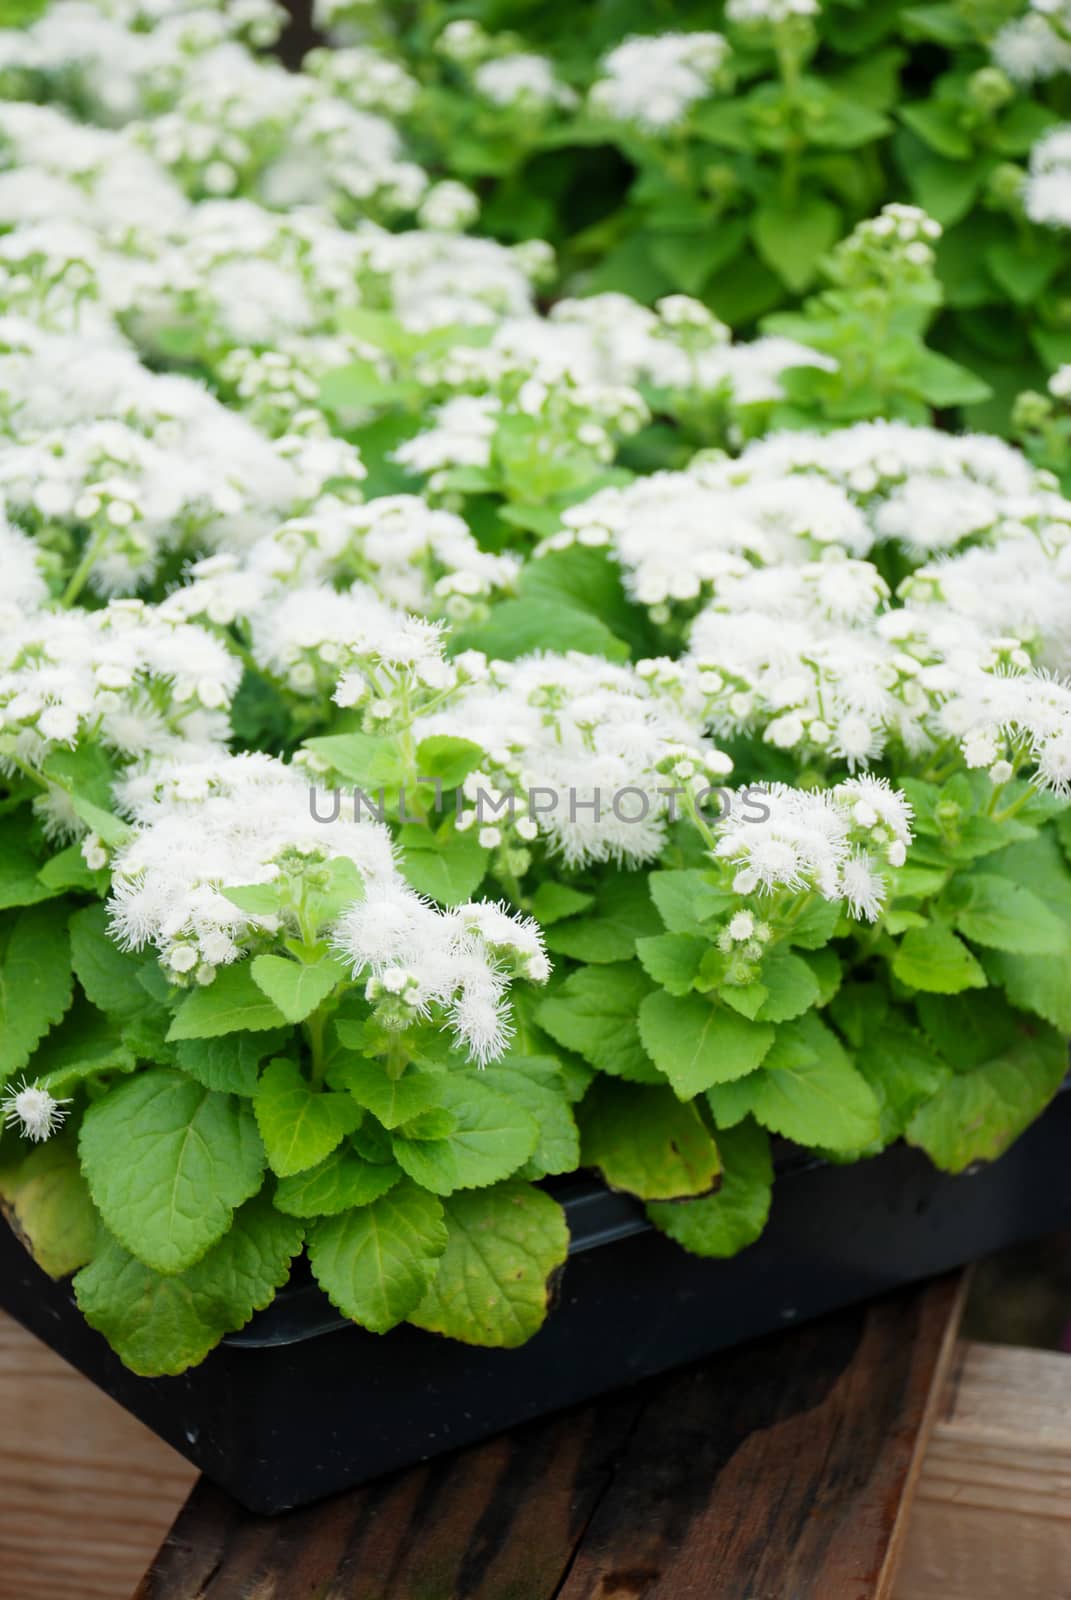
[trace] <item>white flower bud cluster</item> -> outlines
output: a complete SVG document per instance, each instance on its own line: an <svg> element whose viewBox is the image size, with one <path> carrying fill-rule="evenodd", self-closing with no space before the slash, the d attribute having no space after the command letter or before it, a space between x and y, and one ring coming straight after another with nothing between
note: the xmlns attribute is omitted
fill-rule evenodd
<svg viewBox="0 0 1071 1600"><path fill-rule="evenodd" d="M228 709L241 675L241 662L203 628L169 619L137 600L117 600L99 611L35 612L6 631L0 644L0 769L10 773L13 762L38 769L56 747L73 747L80 737L91 735L126 761L148 752L173 750L182 742L223 744L229 733Z"/></svg>
<svg viewBox="0 0 1071 1600"><path fill-rule="evenodd" d="M1023 189L1023 204L1027 217L1033 222L1053 228L1071 229L1071 124L1063 124L1047 131L1034 146L1030 153L1029 170ZM1071 39L1067 47L1071 53Z"/></svg>
<svg viewBox="0 0 1071 1600"><path fill-rule="evenodd" d="M442 709L418 719L413 730L418 739L438 733L465 738L486 751L486 761L464 781L468 805L461 813L458 826L480 828L481 842L493 847L506 843L522 856L538 836L571 865L612 859L636 863L653 859L664 845L668 821L687 814L687 797L695 791L716 788L732 768L729 759L704 737L700 715L685 673L670 662L648 662L622 667L590 656L539 654L513 662L492 662L484 678L450 698Z"/></svg>
<svg viewBox="0 0 1071 1600"><path fill-rule="evenodd" d="M827 791L808 791L775 784L750 790L753 802L768 813L764 818L731 813L718 827L714 858L725 863L733 892L745 897L781 891L797 896L813 892L831 902L843 902L850 916L867 921L876 921L889 891L885 869L903 866L911 839L912 807L883 778L863 777L848 780ZM757 937L749 913L738 914L727 927L732 940Z"/></svg>

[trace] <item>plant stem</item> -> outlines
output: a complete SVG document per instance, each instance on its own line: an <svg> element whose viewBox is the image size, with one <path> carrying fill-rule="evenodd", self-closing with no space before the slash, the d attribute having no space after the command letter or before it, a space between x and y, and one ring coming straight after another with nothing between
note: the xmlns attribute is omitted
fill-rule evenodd
<svg viewBox="0 0 1071 1600"><path fill-rule="evenodd" d="M107 529L101 527L87 543L80 560L65 589L61 598L61 603L65 608L73 605L82 591L103 548L107 538Z"/></svg>

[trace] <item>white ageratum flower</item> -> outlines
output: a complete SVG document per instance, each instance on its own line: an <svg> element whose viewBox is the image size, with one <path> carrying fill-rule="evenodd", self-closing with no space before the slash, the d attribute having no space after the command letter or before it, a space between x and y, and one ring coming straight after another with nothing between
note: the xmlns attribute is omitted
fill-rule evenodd
<svg viewBox="0 0 1071 1600"><path fill-rule="evenodd" d="M1027 217L1033 222L1054 228L1071 229L1071 124L1064 124L1047 131L1031 150L1028 175L1023 188L1023 204Z"/></svg>
<svg viewBox="0 0 1071 1600"><path fill-rule="evenodd" d="M504 1053L512 1033L508 1003L508 987L511 973L543 983L550 971L540 932L533 919L513 915L503 906L472 902L443 912L395 883L376 887L340 917L335 936L337 952L352 966L355 977L367 975L366 993L373 1002L391 996L398 1006L387 1010L385 1019L403 1027L409 1021L441 1015L458 1041L480 1066Z"/></svg>
<svg viewBox="0 0 1071 1600"><path fill-rule="evenodd" d="M734 805L716 827L715 860L725 862L733 890L740 895L815 892L831 902L843 902L852 916L871 921L877 919L888 892L882 866L902 865L911 836L911 808L906 800L881 779L852 780L827 791L806 791L777 784L749 789L745 805Z"/></svg>
<svg viewBox="0 0 1071 1600"><path fill-rule="evenodd" d="M996 33L991 46L993 61L1016 83L1024 85L1053 78L1071 70L1071 7L1066 0L1032 0L1026 14L1007 23Z"/></svg>
<svg viewBox="0 0 1071 1600"><path fill-rule="evenodd" d="M417 719L414 737L446 734L467 739L484 749L486 760L466 779L465 794L471 809L461 814L461 826L483 826L526 845L539 835L571 865L603 860L649 861L661 852L669 822L686 811L688 793L714 788L732 768L729 759L703 736L699 700L675 663L660 661L622 667L588 655L547 653L488 665L486 675L455 693L442 708Z"/></svg>
<svg viewBox="0 0 1071 1600"><path fill-rule="evenodd" d="M601 74L589 92L589 106L594 113L617 121L630 122L651 130L663 130L681 122L693 105L710 94L730 52L724 36L716 32L666 33L628 38L606 55L601 64Z"/></svg>
<svg viewBox="0 0 1071 1600"><path fill-rule="evenodd" d="M44 1142L59 1129L68 1114L63 1108L70 1103L69 1099L55 1097L36 1080L32 1083L23 1078L11 1086L0 1100L0 1111L3 1115L4 1126L17 1130L25 1137L34 1142Z"/></svg>

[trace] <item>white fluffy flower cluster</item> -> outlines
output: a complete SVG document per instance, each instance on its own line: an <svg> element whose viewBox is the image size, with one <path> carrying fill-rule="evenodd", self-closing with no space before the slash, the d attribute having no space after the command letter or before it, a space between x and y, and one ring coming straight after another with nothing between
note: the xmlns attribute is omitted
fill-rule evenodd
<svg viewBox="0 0 1071 1600"><path fill-rule="evenodd" d="M1049 227L1066 229L1071 228L1071 124L1063 124L1048 131L1033 147L1030 154L1029 171L1023 187L1023 206L1030 221Z"/></svg>
<svg viewBox="0 0 1071 1600"><path fill-rule="evenodd" d="M820 9L819 0L726 0L726 20L738 27L775 26L792 20L816 16Z"/></svg>
<svg viewBox="0 0 1071 1600"><path fill-rule="evenodd" d="M722 580L743 576L749 567L811 561L828 551L859 559L885 543L896 543L909 562L921 561L971 540L991 543L1033 532L1061 545L1068 537L1071 508L1015 449L998 439L981 435L955 436L902 423L873 422L821 435L804 431L774 435L751 444L737 461L701 453L683 472L660 472L599 492L565 511L562 530L545 542L544 549L558 549L574 543L606 547L620 564L629 590L642 604L658 607L719 593Z"/></svg>
<svg viewBox="0 0 1071 1600"><path fill-rule="evenodd" d="M1071 70L1071 4L1066 0L1029 0L1025 14L1006 23L997 33L992 42L992 59L1015 83L1025 84L1047 80Z"/></svg>
<svg viewBox="0 0 1071 1600"><path fill-rule="evenodd" d="M556 106L571 107L577 103L576 93L558 79L548 58L532 52L512 52L483 61L475 69L472 80L478 94L495 106L537 110Z"/></svg>
<svg viewBox="0 0 1071 1600"><path fill-rule="evenodd" d="M149 372L119 335L96 339L47 333L25 318L0 320L0 424L7 436L0 457L0 486L11 514L41 539L56 545L79 538L93 554L86 579L100 595L123 593L153 580L169 556L253 543L284 519L309 509L328 479L360 480L364 470L356 453L341 441L322 440L320 462L307 442L287 437L275 444L191 379Z"/></svg>
<svg viewBox="0 0 1071 1600"><path fill-rule="evenodd" d="M667 823L684 812L693 789L714 787L732 769L730 760L704 737L701 722L684 678L657 662L620 666L577 653L547 654L489 663L486 675L451 697L442 709L416 719L415 736L452 735L479 744L487 757L465 781L466 809L459 815L460 828L477 827L481 842L493 849L508 839L524 848L542 834L551 850L573 865L591 861L620 860L636 863L655 858L665 841Z"/></svg>
<svg viewBox="0 0 1071 1600"><path fill-rule="evenodd" d="M776 784L752 789L748 816L731 814L719 827L714 857L729 866L733 891L744 896L782 891L795 895L816 893L829 902L842 902L853 917L873 922L879 916L889 888L884 868L903 866L911 839L912 812L907 800L883 779L866 776L850 779L826 791L809 791ZM759 807L767 813L761 820L750 813Z"/></svg>
<svg viewBox="0 0 1071 1600"><path fill-rule="evenodd" d="M242 672L239 660L203 628L170 619L137 600L117 600L98 611L35 611L5 630L0 650L0 769L9 773L16 767L39 769L56 747L73 747L82 737L92 738L127 762L151 752L173 753L186 743L223 745L229 733L228 709ZM81 830L52 791L46 811L58 829Z"/></svg>
<svg viewBox="0 0 1071 1600"><path fill-rule="evenodd" d="M511 976L543 983L551 972L538 923L490 902L471 902L443 911L394 885L375 886L340 917L336 934L336 949L352 966L356 977L368 973L366 997L378 1003L377 1016L398 1028L441 1011L458 1041L480 1065L502 1054L512 1035L507 996Z"/></svg>
<svg viewBox="0 0 1071 1600"><path fill-rule="evenodd" d="M126 125L131 143L149 150L194 198L256 192L269 204L325 203L337 209L375 204L389 211L414 209L427 185L426 173L405 157L399 134L389 121L338 93L329 75L292 74L247 46L272 42L282 11L259 0L235 6L168 7L164 15L141 19L133 11L111 15L84 0L62 0L21 34L0 33L0 63L31 98L45 89L49 98L91 110L97 121ZM384 61L378 71L379 101L389 97L384 68L398 109L397 76ZM358 83L371 75L370 51L360 64L348 63Z"/></svg>
<svg viewBox="0 0 1071 1600"><path fill-rule="evenodd" d="M664 33L629 38L609 52L601 62L601 74L589 91L588 104L593 114L615 121L634 124L639 128L658 132L680 123L695 104L712 94L731 54L725 38L717 32Z"/></svg>
<svg viewBox="0 0 1071 1600"><path fill-rule="evenodd" d="M438 1013L473 1058L481 1062L501 1053L509 1037L508 984L513 975L544 981L550 970L537 926L492 904L472 903L441 912L410 889L397 871L388 829L371 819L321 821L310 804L307 781L299 771L267 755L193 757L192 753L171 763L159 762L129 776L120 789L120 802L136 824L136 833L114 856L109 914L114 936L126 949L154 946L173 981L211 983L218 968L273 947L282 935L302 933L290 908L332 863L346 861L356 868L355 892L330 919L339 951L358 975L367 975L369 998L380 1003L381 1019L398 1026ZM285 886L278 910L260 914L241 909L225 892L254 885Z"/></svg>

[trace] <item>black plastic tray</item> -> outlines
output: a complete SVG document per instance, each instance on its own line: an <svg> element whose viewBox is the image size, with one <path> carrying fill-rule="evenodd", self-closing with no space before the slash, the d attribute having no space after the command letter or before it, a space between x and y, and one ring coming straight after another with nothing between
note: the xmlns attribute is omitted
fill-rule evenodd
<svg viewBox="0 0 1071 1600"><path fill-rule="evenodd" d="M778 1172L770 1221L759 1242L727 1262L697 1260L650 1227L637 1204L583 1178L559 1189L574 1240L547 1324L528 1344L514 1351L478 1350L404 1326L380 1338L340 1319L311 1281L294 1283L271 1307L182 1378L140 1379L128 1372L74 1306L69 1285L53 1283L38 1269L10 1229L0 1226L0 1304L253 1511L274 1514L728 1346L955 1267L1001 1247L1071 1225L1071 1093L1064 1091L1000 1161L958 1178L937 1172L920 1153L899 1145L870 1160L838 1168L807 1160Z"/></svg>

